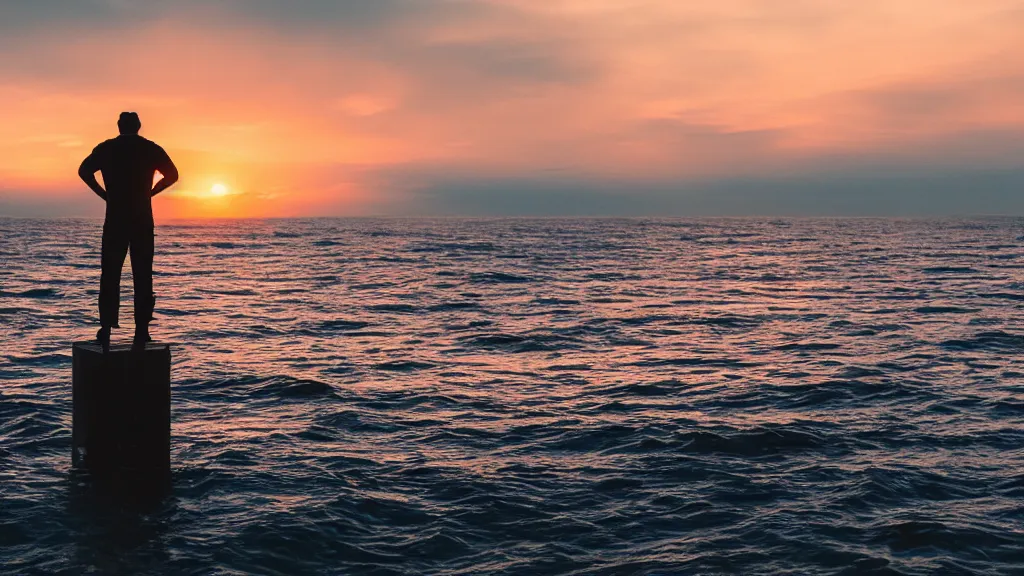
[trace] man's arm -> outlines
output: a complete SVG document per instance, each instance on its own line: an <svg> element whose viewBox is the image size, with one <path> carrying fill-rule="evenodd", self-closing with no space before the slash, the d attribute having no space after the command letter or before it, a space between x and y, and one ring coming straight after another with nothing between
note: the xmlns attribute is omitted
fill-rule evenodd
<svg viewBox="0 0 1024 576"><path fill-rule="evenodd" d="M99 163L94 151L81 163L78 173L80 178L87 184L89 188L101 198L106 201L107 199L107 193L100 185L95 176L96 172L100 170Z"/></svg>
<svg viewBox="0 0 1024 576"><path fill-rule="evenodd" d="M160 150L160 158L157 165L157 170L163 176L152 189L151 196L154 196L165 190L178 181L179 177L178 170L169 157L161 148Z"/></svg>

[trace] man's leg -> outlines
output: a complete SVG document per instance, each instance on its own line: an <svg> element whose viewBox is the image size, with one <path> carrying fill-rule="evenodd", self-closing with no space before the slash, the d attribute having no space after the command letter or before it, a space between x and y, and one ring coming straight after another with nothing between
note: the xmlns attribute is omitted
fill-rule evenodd
<svg viewBox="0 0 1024 576"><path fill-rule="evenodd" d="M134 303L136 330L136 339L148 340L148 327L153 315L155 303L155 296L153 290L154 233L152 229L146 229L135 232L130 243L132 271L134 282Z"/></svg>
<svg viewBox="0 0 1024 576"><path fill-rule="evenodd" d="M99 300L99 306L101 327L108 330L112 327L117 327L119 318L119 299L120 281L123 264L128 250L128 236L113 226L105 224L103 230L101 257L101 274Z"/></svg>

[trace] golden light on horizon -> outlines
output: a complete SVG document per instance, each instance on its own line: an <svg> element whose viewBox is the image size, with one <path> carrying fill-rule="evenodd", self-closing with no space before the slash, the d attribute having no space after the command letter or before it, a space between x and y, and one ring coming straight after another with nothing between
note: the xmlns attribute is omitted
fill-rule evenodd
<svg viewBox="0 0 1024 576"><path fill-rule="evenodd" d="M211 186L210 193L213 196L220 197L228 195L229 190L227 186L221 183L216 183Z"/></svg>

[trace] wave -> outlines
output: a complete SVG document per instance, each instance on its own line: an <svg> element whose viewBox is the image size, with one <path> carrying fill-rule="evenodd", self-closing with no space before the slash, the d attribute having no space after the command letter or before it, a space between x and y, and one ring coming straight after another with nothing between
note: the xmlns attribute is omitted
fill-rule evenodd
<svg viewBox="0 0 1024 576"><path fill-rule="evenodd" d="M316 398L336 398L337 394L330 384L318 380L298 378L282 375L274 376L240 376L227 379L211 381L208 386L209 389L216 390L218 394L230 393L254 399L272 398L283 400L300 400Z"/></svg>
<svg viewBox="0 0 1024 576"><path fill-rule="evenodd" d="M402 361L397 360L381 363L376 365L375 368L379 370L389 371L410 372L433 368L437 365L431 362L407 360Z"/></svg>
<svg viewBox="0 0 1024 576"><path fill-rule="evenodd" d="M162 227L156 283L161 312L153 336L173 341L172 493L151 513L133 514L97 491L94 480L67 468L71 430L70 341L96 323L99 223L0 220L0 382L0 542L0 564L10 573L143 573L646 574L1013 574L1021 560L1014 537L1024 491L1021 304L1020 251L1005 245L1023 229L1022 219L990 219L963 233L964 220L834 219L654 219L636 220L287 220L218 222L216 226ZM125 263L120 337L132 333L131 270ZM66 255L65 260L31 258L39 253Z"/></svg>
<svg viewBox="0 0 1024 576"><path fill-rule="evenodd" d="M735 315L723 315L719 316L708 316L689 320L689 323L700 325L714 326L714 327L738 329L748 329L762 324L766 321L760 317L755 317Z"/></svg>
<svg viewBox="0 0 1024 576"><path fill-rule="evenodd" d="M323 320L318 327L324 331L342 331L359 330L367 327L371 325L369 322L353 320L337 319Z"/></svg>
<svg viewBox="0 0 1024 576"><path fill-rule="evenodd" d="M204 288L197 288L196 292L207 294L225 296L258 296L259 294L256 290L247 288L239 288L235 289L225 288L210 289Z"/></svg>
<svg viewBox="0 0 1024 576"><path fill-rule="evenodd" d="M823 351L836 350L841 348L842 344L819 342L805 342L801 343L793 343L777 346L773 349L781 351Z"/></svg>
<svg viewBox="0 0 1024 576"><path fill-rule="evenodd" d="M974 296L981 298L998 299L1002 299L1018 301L1024 301L1024 294L1018 293L996 292L992 292L990 293L978 293Z"/></svg>
<svg viewBox="0 0 1024 576"><path fill-rule="evenodd" d="M43 354L41 355L22 356L10 355L6 356L7 360L14 365L35 366L39 366L43 367L48 366L57 367L70 365L72 360L72 356L68 354Z"/></svg>
<svg viewBox="0 0 1024 576"><path fill-rule="evenodd" d="M1011 334L1000 331L993 331L991 332L981 332L976 334L973 338L965 339L958 339L946 340L939 345L944 348L958 350L982 350L986 349L997 350L1024 350L1024 335Z"/></svg>
<svg viewBox="0 0 1024 576"><path fill-rule="evenodd" d="M897 554L907 554L914 550L932 551L956 551L973 550L1011 546L1016 544L1015 539L997 533L991 530L984 530L973 527L963 527L951 526L942 522L912 520L898 523L887 523L871 530L869 540L872 544L885 545Z"/></svg>
<svg viewBox="0 0 1024 576"><path fill-rule="evenodd" d="M382 304L378 304L366 306L366 309L377 312L402 313L414 313L418 311L419 307L410 304L394 303L386 303Z"/></svg>
<svg viewBox="0 0 1024 576"><path fill-rule="evenodd" d="M931 267L925 268L921 271L928 274L957 273L977 273L978 271L971 267L943 266L936 267Z"/></svg>
<svg viewBox="0 0 1024 576"><path fill-rule="evenodd" d="M432 312L439 312L463 310L474 309L478 309L482 307L479 303L470 301L465 301L461 302L450 302L429 306L428 310Z"/></svg>
<svg viewBox="0 0 1024 576"><path fill-rule="evenodd" d="M487 350L504 350L517 353L540 351L561 350L576 347L576 339L569 337L552 334L522 335L503 333L493 333L458 337L457 340L464 346L468 348Z"/></svg>
<svg viewBox="0 0 1024 576"><path fill-rule="evenodd" d="M827 438L822 435L799 429L759 427L748 431L720 434L708 431L691 432L683 435L681 448L684 452L702 454L723 453L744 456L761 456L810 450L819 450L827 447L830 452L839 451L845 447L845 441L837 438Z"/></svg>
<svg viewBox="0 0 1024 576"><path fill-rule="evenodd" d="M455 243L436 243L428 245L415 246L407 250L410 252L451 252L462 251L474 253L486 253L500 250L500 248L489 242L457 242Z"/></svg>
<svg viewBox="0 0 1024 576"><path fill-rule="evenodd" d="M680 392L684 389L684 385L678 381L668 380L662 382L647 384L640 383L615 386L599 390L600 395L614 398L638 396L639 397L653 397L668 396Z"/></svg>
<svg viewBox="0 0 1024 576"><path fill-rule="evenodd" d="M501 272L474 272L469 274L469 282L476 284L522 284L536 281L531 277Z"/></svg>
<svg viewBox="0 0 1024 576"><path fill-rule="evenodd" d="M914 308L914 312L921 314L965 314L978 312L978 309L967 308L952 306L925 306L923 307Z"/></svg>
<svg viewBox="0 0 1024 576"><path fill-rule="evenodd" d="M54 299L63 298L64 294L56 289L48 288L36 288L18 292L8 292L0 290L0 297L24 298L29 299Z"/></svg>
<svg viewBox="0 0 1024 576"><path fill-rule="evenodd" d="M648 367L682 367L701 366L723 368L735 368L754 367L761 366L762 363L746 361L738 359L730 358L692 357L686 357L682 358L655 358L629 363L633 366Z"/></svg>

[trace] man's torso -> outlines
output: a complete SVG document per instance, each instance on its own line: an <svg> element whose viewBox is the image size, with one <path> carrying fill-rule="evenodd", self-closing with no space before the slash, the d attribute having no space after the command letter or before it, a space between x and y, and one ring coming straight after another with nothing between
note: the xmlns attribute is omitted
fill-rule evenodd
<svg viewBox="0 0 1024 576"><path fill-rule="evenodd" d="M92 152L98 161L107 195L107 207L106 214L108 223L123 226L152 225L152 214L151 193L156 172L166 154L158 145L138 135L123 135L102 143Z"/></svg>

